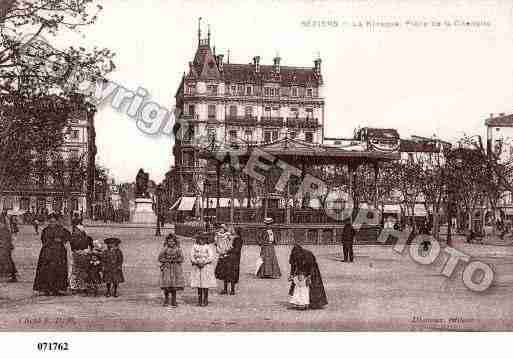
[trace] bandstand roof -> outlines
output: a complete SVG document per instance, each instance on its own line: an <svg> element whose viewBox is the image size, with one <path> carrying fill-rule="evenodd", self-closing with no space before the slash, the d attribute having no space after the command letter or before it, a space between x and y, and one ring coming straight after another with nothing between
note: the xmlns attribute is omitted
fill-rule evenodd
<svg viewBox="0 0 513 359"><path fill-rule="evenodd" d="M284 138L274 142L258 146L253 146L244 144L240 144L238 149L221 149L221 147L212 146L200 152L200 157L205 158L216 158L216 153L221 153L225 152L224 161L229 161L228 153L232 156L238 157L240 162L245 163L250 156L253 150L258 149L286 162L290 163L319 164L327 164L369 163L393 161L401 158L398 152L389 152L350 150L337 147L311 143L295 139ZM219 155L216 159L220 160Z"/></svg>

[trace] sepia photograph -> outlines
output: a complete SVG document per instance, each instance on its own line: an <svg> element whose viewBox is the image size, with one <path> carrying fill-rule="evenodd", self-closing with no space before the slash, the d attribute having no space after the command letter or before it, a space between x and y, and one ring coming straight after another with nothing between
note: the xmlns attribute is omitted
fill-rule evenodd
<svg viewBox="0 0 513 359"><path fill-rule="evenodd" d="M0 329L1 333L142 332L305 332L322 336L326 332L505 332L513 330L513 2L497 0L428 1L313 0L213 1L171 0L0 0ZM41 352L70 351L68 341L42 341L32 349Z"/></svg>

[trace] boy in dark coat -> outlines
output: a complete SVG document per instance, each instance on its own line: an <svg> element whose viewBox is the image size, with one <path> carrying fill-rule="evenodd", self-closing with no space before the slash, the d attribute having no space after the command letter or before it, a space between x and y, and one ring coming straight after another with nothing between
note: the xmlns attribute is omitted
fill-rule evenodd
<svg viewBox="0 0 513 359"><path fill-rule="evenodd" d="M353 262L354 257L353 252L353 245L354 241L355 231L350 221L347 221L343 229L343 239L342 237L343 244L343 248L344 262Z"/></svg>

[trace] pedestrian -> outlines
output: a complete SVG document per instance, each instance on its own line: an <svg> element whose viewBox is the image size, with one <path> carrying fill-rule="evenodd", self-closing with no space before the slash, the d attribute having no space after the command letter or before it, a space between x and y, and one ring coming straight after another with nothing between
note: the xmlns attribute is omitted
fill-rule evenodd
<svg viewBox="0 0 513 359"><path fill-rule="evenodd" d="M0 277L9 277L8 282L13 283L17 282L17 271L12 257L12 253L14 249L13 240L11 232L10 232L6 222L7 221L6 217L2 216L0 218Z"/></svg>
<svg viewBox="0 0 513 359"><path fill-rule="evenodd" d="M171 307L177 307L176 295L177 291L183 290L185 286L185 282L182 265L184 258L178 239L172 232L165 239L163 248L159 254L158 259L160 263L161 276L160 279L160 286L164 293L164 299L163 306L169 306L169 294L171 294Z"/></svg>
<svg viewBox="0 0 513 359"><path fill-rule="evenodd" d="M102 277L103 269L103 265L102 261L103 255L103 250L100 241L94 241L93 248L88 250L88 263L86 275L86 290L88 291L96 297L98 293L99 288L103 281Z"/></svg>
<svg viewBox="0 0 513 359"><path fill-rule="evenodd" d="M87 291L87 281L90 262L90 254L93 249L93 242L92 238L88 236L84 227L80 225L76 225L72 230L70 245L72 256L72 261L70 279L70 287L73 294L81 293Z"/></svg>
<svg viewBox="0 0 513 359"><path fill-rule="evenodd" d="M321 274L315 257L312 252L301 247L301 246L297 244L292 248L289 260L291 270L289 280L292 281L289 291L289 295L292 297L290 302L295 302L299 299L299 305L302 306L308 305L308 309L320 309L328 304L327 298L324 287ZM308 287L308 304L306 304L304 297L305 290L301 288L305 285ZM296 293L296 285L300 286L299 293Z"/></svg>
<svg viewBox="0 0 513 359"><path fill-rule="evenodd" d="M258 243L261 248L260 252L259 267L256 274L258 278L271 278L276 279L281 277L281 272L277 258L275 250L276 238L275 234L270 226L273 222L273 218L268 217L264 219L264 223L266 226L265 230L261 233L258 239Z"/></svg>
<svg viewBox="0 0 513 359"><path fill-rule="evenodd" d="M19 233L19 229L18 225L17 216L15 215L11 215L10 220L11 233L15 236Z"/></svg>
<svg viewBox="0 0 513 359"><path fill-rule="evenodd" d="M122 268L123 264L123 253L119 247L120 239L116 238L106 238L104 241L108 248L104 252L102 257L103 273L103 279L106 284L107 289L106 296L110 298L111 294L114 297L118 297L118 285L125 282Z"/></svg>
<svg viewBox="0 0 513 359"><path fill-rule="evenodd" d="M215 271L216 278L223 281L224 287L223 291L219 294L228 294L228 285L231 285L230 295L235 295L235 287L239 280L240 272L240 267L241 251L243 242L241 237L239 228L236 229L232 227L229 232L230 240L230 247L223 257L220 256L217 263Z"/></svg>
<svg viewBox="0 0 513 359"><path fill-rule="evenodd" d="M213 262L215 258L214 250L208 242L208 233L205 232L196 236L195 244L192 247L190 256L192 265L191 278L191 288L197 288L198 294L198 306L208 306L208 298L209 288L216 288L217 285L214 273L214 267Z"/></svg>
<svg viewBox="0 0 513 359"><path fill-rule="evenodd" d="M65 243L70 241L71 236L68 230L58 223L58 215L54 213L48 216L49 223L47 227L43 229L41 236L42 247L40 253L37 266L33 289L46 295L53 295L55 296L64 295L62 292L68 289L68 273L67 252L65 247Z"/></svg>
<svg viewBox="0 0 513 359"><path fill-rule="evenodd" d="M343 239L342 237L343 245L343 250L344 262L353 262L354 258L353 247L354 241L354 237L356 232L351 223L351 219L347 220L345 225L343 229Z"/></svg>
<svg viewBox="0 0 513 359"><path fill-rule="evenodd" d="M37 215L35 215L33 219L33 226L36 234L39 234L38 229L39 231L39 220Z"/></svg>

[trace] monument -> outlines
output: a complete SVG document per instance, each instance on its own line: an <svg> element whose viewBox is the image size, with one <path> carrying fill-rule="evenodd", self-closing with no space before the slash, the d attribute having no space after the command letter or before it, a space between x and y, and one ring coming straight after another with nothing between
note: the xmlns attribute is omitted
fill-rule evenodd
<svg viewBox="0 0 513 359"><path fill-rule="evenodd" d="M135 196L135 205L134 209L130 214L130 223L155 224L157 221L157 217L153 210L153 201L148 192L149 174L140 169L136 177Z"/></svg>

